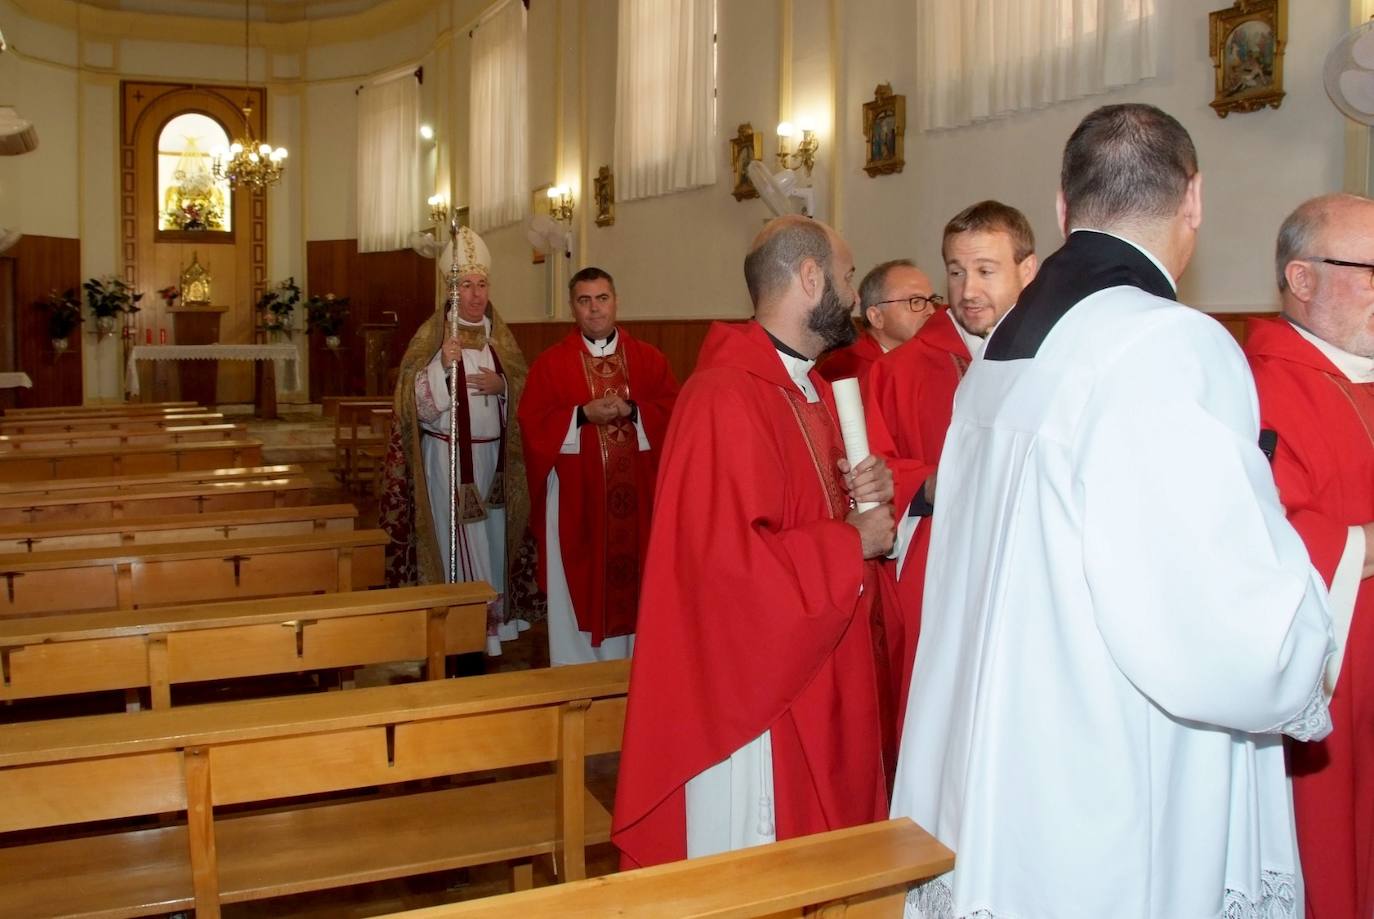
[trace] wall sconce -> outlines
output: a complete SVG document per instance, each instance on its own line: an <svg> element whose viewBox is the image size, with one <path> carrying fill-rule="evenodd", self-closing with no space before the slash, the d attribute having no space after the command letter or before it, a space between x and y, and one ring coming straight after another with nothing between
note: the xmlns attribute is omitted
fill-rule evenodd
<svg viewBox="0 0 1374 919"><path fill-rule="evenodd" d="M571 222L574 209L574 205L571 188L567 186L552 186L547 191L549 202L549 216L557 221L566 222Z"/></svg>
<svg viewBox="0 0 1374 919"><path fill-rule="evenodd" d="M422 139L426 141L431 141L434 137L434 132L432 127L427 124L422 124L420 127L419 132Z"/></svg>
<svg viewBox="0 0 1374 919"><path fill-rule="evenodd" d="M448 207L443 195L435 194L426 199L430 209L430 219L432 223L436 225L445 224L448 220Z"/></svg>
<svg viewBox="0 0 1374 919"><path fill-rule="evenodd" d="M813 124L808 120L802 120L801 125L801 140L795 151L789 152L787 148L790 140L796 136L797 129L789 122L782 122L777 126L778 144L777 156L780 169L803 168L809 178L815 163L815 156L819 148Z"/></svg>

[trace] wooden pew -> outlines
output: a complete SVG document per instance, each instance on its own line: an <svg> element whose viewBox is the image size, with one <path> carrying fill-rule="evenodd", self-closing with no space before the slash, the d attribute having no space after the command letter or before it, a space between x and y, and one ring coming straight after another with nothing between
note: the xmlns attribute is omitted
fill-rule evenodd
<svg viewBox="0 0 1374 919"><path fill-rule="evenodd" d="M488 602L497 596L485 582L471 582L368 591L121 611L0 619L0 701L39 698L87 692L149 688L154 709L171 707L171 686L186 683L359 666L396 661L424 660L429 679L443 679L445 656L485 650Z"/></svg>
<svg viewBox="0 0 1374 919"><path fill-rule="evenodd" d="M177 542L198 542L219 539L293 535L324 531L355 530L358 511L351 503L250 509L212 513L181 514L76 523L65 522L9 525L0 525L0 554L87 548L131 546Z"/></svg>
<svg viewBox="0 0 1374 919"><path fill-rule="evenodd" d="M0 433L9 435L51 432L122 431L158 430L171 425L186 425L224 423L225 417L221 412L199 412L173 415L168 414L125 416L99 416L91 418L61 418L38 420L12 419L0 417Z"/></svg>
<svg viewBox="0 0 1374 919"><path fill-rule="evenodd" d="M139 474L262 464L262 442L255 440L227 440L218 442L168 445L132 446L116 448L65 448L0 454L0 480L13 481L107 475Z"/></svg>
<svg viewBox="0 0 1374 919"><path fill-rule="evenodd" d="M901 919L907 887L952 870L955 854L906 817L556 886L393 914L389 919L493 919L517 916L527 919L612 916L628 919L728 917L735 919L798 917Z"/></svg>
<svg viewBox="0 0 1374 919"><path fill-rule="evenodd" d="M200 404L188 401L167 401L165 402L127 402L105 405L53 406L5 409L3 417L33 419L44 417L93 417L102 415L138 414L155 413L184 413L195 410L206 410Z"/></svg>
<svg viewBox="0 0 1374 919"><path fill-rule="evenodd" d="M277 478L256 479L252 478L200 483L111 486L103 489L81 490L70 494L59 491L48 494L18 494L0 495L0 525L26 523L95 521L162 515L217 512L241 509L307 505L313 485L309 478L302 476L285 476Z"/></svg>
<svg viewBox="0 0 1374 919"><path fill-rule="evenodd" d="M221 905L553 853L562 880L585 877L585 845L609 839L609 814L585 788L585 756L619 749L629 665L628 660L301 696L0 726L0 834L183 811L186 823L0 847L0 915L138 916L195 908L198 919L218 918ZM291 798L536 764L553 765L554 773L421 792L288 807ZM270 801L271 809L223 815L222 808ZM528 864L515 870L516 885L529 886Z"/></svg>
<svg viewBox="0 0 1374 919"><path fill-rule="evenodd" d="M382 530L352 530L279 537L264 537L132 547L84 549L0 555L0 617L149 607L220 600L371 589L384 586L384 548L389 538Z"/></svg>
<svg viewBox="0 0 1374 919"><path fill-rule="evenodd" d="M107 476L24 482L0 482L0 495L25 494L68 493L80 490L108 490L114 487L125 488L172 484L200 484L235 480L298 477L306 474L302 466L291 464L274 464L272 465L231 467L226 468L137 475Z"/></svg>
<svg viewBox="0 0 1374 919"><path fill-rule="evenodd" d="M245 440L249 437L247 426L231 423L212 424L169 425L159 429L127 431L123 430L0 434L0 452L5 452L86 448L108 448L222 441Z"/></svg>

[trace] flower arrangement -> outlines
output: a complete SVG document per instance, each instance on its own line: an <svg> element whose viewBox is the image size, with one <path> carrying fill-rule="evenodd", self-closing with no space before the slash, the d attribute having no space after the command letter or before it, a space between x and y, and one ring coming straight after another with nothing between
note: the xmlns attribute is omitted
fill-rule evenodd
<svg viewBox="0 0 1374 919"><path fill-rule="evenodd" d="M349 297L337 297L331 292L322 296L312 296L307 300L306 313L307 327L312 330L318 330L328 337L339 335L349 314Z"/></svg>
<svg viewBox="0 0 1374 919"><path fill-rule="evenodd" d="M109 275L99 278L88 279L83 285L91 313L98 318L112 318L125 313L136 313L141 310L136 304L143 298L144 294L136 291L121 279Z"/></svg>
<svg viewBox="0 0 1374 919"><path fill-rule="evenodd" d="M192 198L178 202L175 206L167 209L163 214L164 222L170 229L195 231L204 230L223 230L223 216L218 206L213 202L203 198Z"/></svg>
<svg viewBox="0 0 1374 919"><path fill-rule="evenodd" d="M65 341L70 335L83 321L80 308L80 301L74 288L60 293L54 289L47 295L34 303L34 307L48 313L48 336L55 341Z"/></svg>
<svg viewBox="0 0 1374 919"><path fill-rule="evenodd" d="M169 308L173 306L175 301L180 297L180 291L178 287L170 285L156 291L164 302L165 306Z"/></svg>
<svg viewBox="0 0 1374 919"><path fill-rule="evenodd" d="M301 296L301 291L292 277L284 281L279 283L265 292L257 303L257 309L263 316L262 326L270 331L280 331L288 328L293 311Z"/></svg>

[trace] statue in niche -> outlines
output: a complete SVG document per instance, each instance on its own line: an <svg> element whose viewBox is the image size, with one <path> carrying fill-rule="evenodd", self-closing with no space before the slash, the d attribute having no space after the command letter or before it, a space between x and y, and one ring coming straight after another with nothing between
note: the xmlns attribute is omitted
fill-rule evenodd
<svg viewBox="0 0 1374 919"><path fill-rule="evenodd" d="M206 268L199 263L197 253L193 251L192 263L184 269L181 275L181 297L183 306L208 306L211 302L210 294L212 277Z"/></svg>
<svg viewBox="0 0 1374 919"><path fill-rule="evenodd" d="M225 231L224 216L226 210L223 190L215 181L208 167L206 154L199 150L195 136L186 136L183 150L175 166L173 174L174 182L166 190L160 228L165 230L212 231Z"/></svg>

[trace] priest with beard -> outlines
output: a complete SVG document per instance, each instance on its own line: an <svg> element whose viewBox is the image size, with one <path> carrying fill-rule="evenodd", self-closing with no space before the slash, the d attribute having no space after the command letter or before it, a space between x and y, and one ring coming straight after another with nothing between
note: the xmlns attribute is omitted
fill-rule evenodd
<svg viewBox="0 0 1374 919"><path fill-rule="evenodd" d="M714 323L693 372L680 393L665 441L643 584L612 835L629 868L726 851L883 819L886 797L874 636L877 560L889 550L893 540L892 478L883 461L871 455L851 470L844 453L830 386L813 368L822 351L852 341L853 259L849 246L825 224L794 216L772 220L755 239L743 265L755 318L742 324ZM876 502L878 507L859 513L854 502Z"/></svg>

